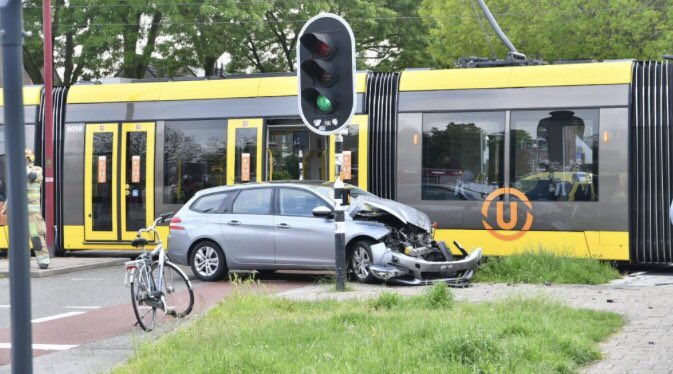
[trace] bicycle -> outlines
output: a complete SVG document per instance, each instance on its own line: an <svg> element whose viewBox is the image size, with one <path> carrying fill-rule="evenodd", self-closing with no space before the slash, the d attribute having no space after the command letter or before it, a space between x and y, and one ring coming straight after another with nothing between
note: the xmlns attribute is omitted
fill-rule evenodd
<svg viewBox="0 0 673 374"><path fill-rule="evenodd" d="M186 316L192 311L194 300L194 295L191 283L187 276L177 265L173 264L165 253L161 239L157 232L156 225L167 221L174 213L166 213L157 218L152 225L138 230L137 236L130 244L137 248L142 248L143 253L134 260L125 263L126 270L125 285L130 288L133 308L137 321L135 325L139 325L144 331L150 331L155 327L157 310L161 310L167 315L179 318ZM151 233L156 244L156 248L149 254L145 248L150 242L142 234L144 233Z"/></svg>

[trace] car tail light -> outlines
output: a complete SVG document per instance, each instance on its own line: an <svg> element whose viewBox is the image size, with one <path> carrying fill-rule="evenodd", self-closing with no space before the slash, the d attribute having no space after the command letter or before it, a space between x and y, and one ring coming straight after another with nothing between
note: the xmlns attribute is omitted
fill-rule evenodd
<svg viewBox="0 0 673 374"><path fill-rule="evenodd" d="M172 219L171 217L169 228L171 230L184 230L184 226L178 225L178 224L182 223L182 220L178 217L173 217Z"/></svg>

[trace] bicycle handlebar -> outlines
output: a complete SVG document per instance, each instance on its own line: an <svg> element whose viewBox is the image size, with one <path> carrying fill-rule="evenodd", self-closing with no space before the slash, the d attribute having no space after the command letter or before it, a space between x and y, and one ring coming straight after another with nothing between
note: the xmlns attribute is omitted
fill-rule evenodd
<svg viewBox="0 0 673 374"><path fill-rule="evenodd" d="M160 215L158 218L156 218L152 225L149 226L144 228L139 229L138 232L137 236L139 237L143 232L156 232L156 225L162 223L166 222L168 219L174 215L174 212L171 212Z"/></svg>

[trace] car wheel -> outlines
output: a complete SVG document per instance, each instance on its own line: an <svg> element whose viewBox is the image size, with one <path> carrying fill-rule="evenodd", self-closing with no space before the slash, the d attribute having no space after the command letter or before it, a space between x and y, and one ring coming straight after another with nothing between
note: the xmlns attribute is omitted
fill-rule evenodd
<svg viewBox="0 0 673 374"><path fill-rule="evenodd" d="M225 257L223 252L219 245L211 241L204 241L197 244L191 254L190 262L193 273L202 281L217 281L224 277L227 271Z"/></svg>
<svg viewBox="0 0 673 374"><path fill-rule="evenodd" d="M370 269L372 262L372 255L369 242L365 241L358 241L353 245L353 249L350 256L349 267L353 276L358 282L365 283L371 282L375 279Z"/></svg>

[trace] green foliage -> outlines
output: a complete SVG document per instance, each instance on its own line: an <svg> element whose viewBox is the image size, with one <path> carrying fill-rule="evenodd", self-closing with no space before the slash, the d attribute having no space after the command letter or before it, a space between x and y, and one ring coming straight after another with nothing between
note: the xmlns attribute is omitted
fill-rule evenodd
<svg viewBox="0 0 673 374"><path fill-rule="evenodd" d="M291 174L286 171L282 170L278 171L274 170L272 175L272 179L275 181L284 180L291 180L293 179Z"/></svg>
<svg viewBox="0 0 673 374"><path fill-rule="evenodd" d="M284 166L285 170L291 175L293 179L299 179L299 164L300 160L298 156L293 153L283 158Z"/></svg>
<svg viewBox="0 0 673 374"><path fill-rule="evenodd" d="M332 12L340 15L349 21L357 38L357 61L360 69L375 68L386 70L425 65L423 50L425 25L416 18L419 6L416 0L342 0L338 2L322 0L304 2L264 0L257 1L207 0L185 2L128 0L121 2L110 0L55 0L53 4L53 35L55 68L62 72L57 78L58 83L72 84L79 80L116 76L141 79L147 75L174 76L191 75L196 68L204 69L206 76L214 75L217 61L223 55L230 56L227 73L251 72L295 71L296 37L303 24L310 18L322 12ZM27 39L24 57L27 72L35 83L42 83L43 46L41 1L27 0L24 4L26 29L36 36ZM150 63L154 68L148 73Z"/></svg>
<svg viewBox="0 0 673 374"><path fill-rule="evenodd" d="M481 304L457 303L450 308L425 308L415 299L408 299L392 293L384 293L376 300L338 302L334 301L296 302L274 297L263 297L236 293L189 326L168 335L156 343L143 345L125 366L117 369L115 373L161 372L169 368L173 372L249 372L272 373L318 372L371 373L443 372L460 373L483 372L574 372L582 365L601 358L597 344L623 325L623 318L613 313L574 309L545 299L513 299ZM429 300L445 294L441 287L434 287L423 297Z"/></svg>
<svg viewBox="0 0 673 374"><path fill-rule="evenodd" d="M560 284L602 284L620 277L619 273L611 264L594 259L569 257L540 250L535 252L531 251L504 257L492 257L482 264L475 275L474 282L481 282L535 283L540 284L546 282Z"/></svg>
<svg viewBox="0 0 673 374"><path fill-rule="evenodd" d="M378 297L370 301L370 306L376 310L383 309L389 310L402 304L404 300L398 293L386 291L382 293Z"/></svg>
<svg viewBox="0 0 673 374"><path fill-rule="evenodd" d="M73 84L79 80L114 76L138 78L154 74L161 76L183 76L201 68L207 76L215 74L215 65L222 56L229 56L226 73L250 72L295 71L296 35L306 20L322 12L331 12L341 15L352 25L356 39L358 68L384 71L399 70L410 67L451 67L457 58L467 56L504 57L507 51L490 27L474 1L449 0L358 0L274 1L201 0L192 2L127 0L123 2L111 0L55 0L53 4L53 44L57 83ZM488 4L503 29L518 49L531 57L552 61L563 59L589 59L657 58L670 50L673 40L673 16L666 1L608 0L490 0ZM35 36L26 39L24 58L26 70L35 83L42 83L42 2L35 0L25 0L24 5L25 28Z"/></svg>
<svg viewBox="0 0 673 374"><path fill-rule="evenodd" d="M445 283L437 283L426 290L425 294L419 297L410 299L426 309L435 309L450 308L454 303L454 295Z"/></svg>
<svg viewBox="0 0 673 374"><path fill-rule="evenodd" d="M655 59L670 51L673 34L670 27L673 22L667 1L657 0L644 2L639 0L566 0L562 1L542 0L490 0L487 4L505 33L517 49L530 57L542 59L550 62L573 59ZM419 12L429 30L429 43L428 50L436 67L451 67L457 58L467 56L504 57L507 51L487 22L476 2L457 0L423 0Z"/></svg>
<svg viewBox="0 0 673 374"><path fill-rule="evenodd" d="M70 0L55 0L53 4L52 30L54 49L54 70L63 69L63 74L58 76L57 83L73 84L80 79L86 79L115 76L134 78L143 77L159 42L167 10L154 3L140 0L127 0L122 3L112 0ZM33 32L33 37L27 39L24 51L24 59L27 71L34 83L41 83L43 79L40 70L43 62L42 25L41 1L29 0L24 2L24 17L27 30Z"/></svg>

